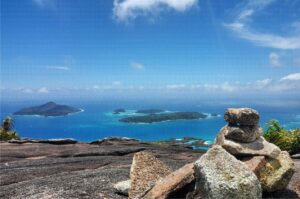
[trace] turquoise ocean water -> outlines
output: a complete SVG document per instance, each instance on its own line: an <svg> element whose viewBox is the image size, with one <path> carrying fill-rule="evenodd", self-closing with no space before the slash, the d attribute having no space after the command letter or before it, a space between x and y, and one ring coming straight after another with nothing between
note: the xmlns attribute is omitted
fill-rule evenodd
<svg viewBox="0 0 300 199"><path fill-rule="evenodd" d="M166 103L160 103L122 102L81 102L65 103L56 102L69 105L84 109L84 112L62 117L19 116L13 116L14 122L14 127L19 133L21 137L40 138L73 138L82 141L91 141L106 137L114 136L135 138L146 141L151 141L164 140L172 138L195 137L211 141L215 138L221 127L225 125L223 118L224 112L227 106L206 106L196 103L185 103L183 102L174 104ZM185 121L174 121L150 124L129 124L118 122L119 119L128 115L134 115L134 111L138 109L147 109L149 108L157 108L169 111L196 111L204 113L217 113L220 117L210 117L206 119ZM300 109L291 108L257 107L252 107L259 111L261 118L260 123L262 127L265 127L266 122L271 119L275 118L281 122L284 127L289 128L300 128ZM24 107L39 105L46 102L6 102L8 103L1 102L1 119ZM111 112L118 108L124 108L131 111L126 114L116 115Z"/></svg>

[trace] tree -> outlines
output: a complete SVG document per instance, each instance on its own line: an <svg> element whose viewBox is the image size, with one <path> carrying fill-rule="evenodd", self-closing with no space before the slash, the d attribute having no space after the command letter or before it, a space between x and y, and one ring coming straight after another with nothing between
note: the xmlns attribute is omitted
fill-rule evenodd
<svg viewBox="0 0 300 199"><path fill-rule="evenodd" d="M11 117L7 117L3 120L2 125L2 127L0 129L0 139L1 141L5 141L13 139L19 139L19 138L16 131L13 130L13 119Z"/></svg>

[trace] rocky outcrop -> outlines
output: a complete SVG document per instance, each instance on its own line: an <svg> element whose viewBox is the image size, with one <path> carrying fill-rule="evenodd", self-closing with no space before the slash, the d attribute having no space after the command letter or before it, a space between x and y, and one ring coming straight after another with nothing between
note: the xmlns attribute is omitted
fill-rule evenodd
<svg viewBox="0 0 300 199"><path fill-rule="evenodd" d="M225 112L224 118L229 124L222 128L214 143L221 146L232 155L243 160L249 169L255 173L259 180L264 192L272 192L284 189L288 184L294 172L293 166L293 162L287 152L283 152L275 145L266 141L262 136L262 132L258 125L259 119L259 115L257 111L247 108L242 108L236 109L230 108Z"/></svg>
<svg viewBox="0 0 300 199"><path fill-rule="evenodd" d="M73 144L77 143L78 141L72 138L53 139L34 139L24 138L26 139L14 140L7 141L10 143L20 144L29 143L42 143L58 145Z"/></svg>
<svg viewBox="0 0 300 199"><path fill-rule="evenodd" d="M155 184L156 182L171 173L171 169L168 167L163 163L157 159L151 153L143 152L138 152L140 153L135 153L132 163L130 173L131 187L129 193L129 198L134 199L138 198L142 198Z"/></svg>
<svg viewBox="0 0 300 199"><path fill-rule="evenodd" d="M146 194L144 198L147 199L163 199L167 198L171 195L185 187L191 185L195 185L192 183L194 180L194 163L189 163L191 164L187 164L183 167L173 172L161 180L157 182L153 188Z"/></svg>
<svg viewBox="0 0 300 199"><path fill-rule="evenodd" d="M245 164L238 160L221 147L219 146L214 146L195 163L195 171L196 179L195 194L197 198L224 199L258 199L262 197L262 193L260 184L255 174L248 169Z"/></svg>
<svg viewBox="0 0 300 199"><path fill-rule="evenodd" d="M115 183L129 179L133 155L138 148L146 152L151 152L158 159L163 162L175 172L187 164L195 162L205 152L198 150L194 150L188 149L179 145L175 146L167 144L162 145L149 142L142 142L130 140L115 139L109 141L109 145L105 142L94 144L80 142L73 144L58 145L41 143L25 143L19 144L4 142L0 142L0 198L6 199L13 198L19 199L30 198L86 198L101 199L105 198L112 199L124 199L128 197L115 192ZM286 189L271 193L264 193L263 198L273 199L290 198L296 199L300 197L300 159L294 159L295 165L295 172ZM169 198L185 198L192 194L183 195L191 190L188 188L194 188L193 180L189 185L170 193ZM74 154L85 154L81 156L74 157ZM299 196L295 193L298 189Z"/></svg>

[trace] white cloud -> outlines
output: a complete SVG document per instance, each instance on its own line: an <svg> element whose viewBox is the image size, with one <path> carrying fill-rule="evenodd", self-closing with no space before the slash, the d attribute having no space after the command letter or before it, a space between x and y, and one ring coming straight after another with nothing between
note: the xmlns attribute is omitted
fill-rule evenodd
<svg viewBox="0 0 300 199"><path fill-rule="evenodd" d="M173 9L180 12L183 12L197 4L198 0L114 0L114 2L113 13L117 20L122 21L128 21L128 20L137 18L139 16L145 16L153 14L161 11L165 8Z"/></svg>
<svg viewBox="0 0 300 199"><path fill-rule="evenodd" d="M116 86L121 86L123 84L119 81L115 81L111 83L113 84L111 85Z"/></svg>
<svg viewBox="0 0 300 199"><path fill-rule="evenodd" d="M269 54L269 60L270 64L274 67L281 67L282 65L280 61L280 55L276 53L273 52Z"/></svg>
<svg viewBox="0 0 300 199"><path fill-rule="evenodd" d="M42 87L38 89L37 92L38 93L49 93L49 91L46 87Z"/></svg>
<svg viewBox="0 0 300 199"><path fill-rule="evenodd" d="M286 80L291 81L299 81L300 79L300 73L292 73L294 74L290 74L281 78L280 81L288 81Z"/></svg>
<svg viewBox="0 0 300 199"><path fill-rule="evenodd" d="M146 67L142 64L137 62L131 62L131 64L130 64L133 69L140 70L142 70Z"/></svg>
<svg viewBox="0 0 300 199"><path fill-rule="evenodd" d="M250 89L259 89L257 90L265 89L269 86L271 86L273 82L273 80L269 78L261 80L258 80L252 83L249 83L248 86Z"/></svg>
<svg viewBox="0 0 300 199"><path fill-rule="evenodd" d="M234 91L238 89L238 84L230 84L229 82L225 82L221 84L205 84L201 86L202 85L199 85L195 88L199 88L207 91L223 91L230 92Z"/></svg>
<svg viewBox="0 0 300 199"><path fill-rule="evenodd" d="M70 70L70 67L66 66L47 66L48 69L61 70L67 71Z"/></svg>
<svg viewBox="0 0 300 199"><path fill-rule="evenodd" d="M33 93L33 90L28 88L26 88L22 90L23 93L27 93L28 94Z"/></svg>
<svg viewBox="0 0 300 199"><path fill-rule="evenodd" d="M56 5L56 1L55 3L56 0L32 0L33 2L34 3L41 8L45 8L54 9Z"/></svg>
<svg viewBox="0 0 300 199"><path fill-rule="evenodd" d="M292 36L286 37L271 33L263 33L253 30L250 26L248 22L251 21L253 15L258 11L262 9L276 1L274 0L251 0L240 12L240 14L235 18L233 22L224 26L236 33L238 37L242 38L260 46L273 48L278 49L300 49L300 37L299 33Z"/></svg>
<svg viewBox="0 0 300 199"><path fill-rule="evenodd" d="M166 88L169 89L173 90L174 89L183 89L187 86L184 84L173 84L171 85L167 85Z"/></svg>

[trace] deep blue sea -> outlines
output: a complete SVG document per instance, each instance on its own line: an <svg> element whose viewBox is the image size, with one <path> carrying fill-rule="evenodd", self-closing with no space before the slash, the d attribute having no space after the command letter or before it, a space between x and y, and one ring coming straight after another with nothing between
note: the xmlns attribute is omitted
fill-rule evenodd
<svg viewBox="0 0 300 199"><path fill-rule="evenodd" d="M56 102L60 104L64 104L80 108L85 111L67 116L59 117L23 116L12 116L14 120L14 129L18 132L21 137L40 138L73 138L82 141L91 141L102 138L112 136L128 137L148 141L166 140L171 138L194 137L200 138L211 141L213 140L219 131L225 124L223 117L224 112L227 106L212 106L202 105L198 103L170 103L132 102L119 102L108 101L104 102ZM125 117L127 115L116 115L111 113L116 108L123 108L129 110L129 114L133 114L134 110L141 109L157 108L169 111L196 111L204 113L216 113L220 115L219 117L212 117L207 119L184 121L174 121L150 124L130 124L122 123L118 121L121 117ZM300 128L300 109L291 108L257 107L252 107L259 111L261 117L260 126L265 127L266 122L271 119L277 119L286 128ZM24 107L40 105L46 102L1 102L1 119Z"/></svg>

